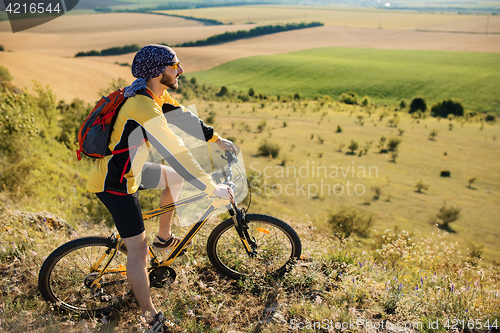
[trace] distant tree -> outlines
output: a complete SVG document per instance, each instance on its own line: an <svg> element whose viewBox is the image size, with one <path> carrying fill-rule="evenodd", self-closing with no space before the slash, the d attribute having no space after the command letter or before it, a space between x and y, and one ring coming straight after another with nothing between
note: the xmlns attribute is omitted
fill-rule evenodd
<svg viewBox="0 0 500 333"><path fill-rule="evenodd" d="M495 122L497 118L494 114L487 114L485 118L486 122Z"/></svg>
<svg viewBox="0 0 500 333"><path fill-rule="evenodd" d="M250 88L248 92L248 94L251 98L252 97L256 94L255 93L253 88Z"/></svg>
<svg viewBox="0 0 500 333"><path fill-rule="evenodd" d="M371 102L370 104L370 100L368 96L364 96L361 101L361 105L366 106L364 107L369 106L370 106Z"/></svg>
<svg viewBox="0 0 500 333"><path fill-rule="evenodd" d="M5 50L3 45L0 45L0 51L4 51Z"/></svg>
<svg viewBox="0 0 500 333"><path fill-rule="evenodd" d="M205 118L205 122L210 125L213 125L215 122L216 117L217 113L213 110L209 112L209 116Z"/></svg>
<svg viewBox="0 0 500 333"><path fill-rule="evenodd" d="M413 113L420 110L420 111L425 112L427 109L427 105L424 99L419 97L413 99L410 105L410 108L409 113Z"/></svg>
<svg viewBox="0 0 500 333"><path fill-rule="evenodd" d="M402 109L406 108L406 102L405 100L401 100L400 105L399 103L400 109Z"/></svg>
<svg viewBox="0 0 500 333"><path fill-rule="evenodd" d="M451 206L447 206L447 205L445 201L434 219L430 219L432 224L437 224L440 228L449 229L449 224L459 219L461 210L460 208Z"/></svg>
<svg viewBox="0 0 500 333"><path fill-rule="evenodd" d="M222 97L228 94L228 90L226 86L222 86L217 94L217 96Z"/></svg>
<svg viewBox="0 0 500 333"><path fill-rule="evenodd" d="M343 238L348 237L354 234L364 238L369 236L375 221L374 216L363 212L354 208L342 208L340 211L333 213L327 218L327 223L332 229L332 230L338 237Z"/></svg>
<svg viewBox="0 0 500 333"><path fill-rule="evenodd" d="M278 144L271 142L264 140L266 141L261 142L261 143L258 148L258 154L262 156L269 156L273 158L276 158L279 154L280 150L280 146Z"/></svg>
<svg viewBox="0 0 500 333"><path fill-rule="evenodd" d="M352 138L350 145L348 147L349 150L351 150L351 153L354 154L354 150L355 151L359 148L359 144L354 140Z"/></svg>
<svg viewBox="0 0 500 333"><path fill-rule="evenodd" d="M385 146L387 139L385 136L382 136L379 141L378 148L382 151L385 147Z"/></svg>
<svg viewBox="0 0 500 333"><path fill-rule="evenodd" d="M433 140L434 141L438 133L438 131L436 130L432 130L429 134L429 140Z"/></svg>
<svg viewBox="0 0 500 333"><path fill-rule="evenodd" d="M293 97L294 100L301 100L301 95L299 93L295 93Z"/></svg>
<svg viewBox="0 0 500 333"><path fill-rule="evenodd" d="M347 104L353 105L357 104L358 99L358 95L356 93L352 92L348 92L346 93L342 93L339 98L340 102Z"/></svg>
<svg viewBox="0 0 500 333"><path fill-rule="evenodd" d="M459 116L463 116L464 114L464 108L461 103L454 101L450 99L437 103L431 107L431 114L436 117L439 117L446 118L450 115Z"/></svg>

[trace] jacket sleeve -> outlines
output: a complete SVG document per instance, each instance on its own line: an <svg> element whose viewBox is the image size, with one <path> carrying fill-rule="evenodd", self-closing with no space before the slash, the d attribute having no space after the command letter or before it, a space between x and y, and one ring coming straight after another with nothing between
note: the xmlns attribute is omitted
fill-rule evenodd
<svg viewBox="0 0 500 333"><path fill-rule="evenodd" d="M162 156L178 174L191 184L201 191L212 194L215 189L215 185L212 181L211 177L204 171L188 149L184 145L182 139L177 136L169 127L167 121L159 107L153 108L150 107L139 110L138 117L141 125L145 131L146 137L149 142Z"/></svg>
<svg viewBox="0 0 500 333"><path fill-rule="evenodd" d="M178 106L168 103L164 103L162 109L163 113L169 124L172 124L178 127L183 131L192 136L200 140L208 142L214 142L218 139L218 135L213 128L207 125L200 119L194 114L190 111L182 106Z"/></svg>

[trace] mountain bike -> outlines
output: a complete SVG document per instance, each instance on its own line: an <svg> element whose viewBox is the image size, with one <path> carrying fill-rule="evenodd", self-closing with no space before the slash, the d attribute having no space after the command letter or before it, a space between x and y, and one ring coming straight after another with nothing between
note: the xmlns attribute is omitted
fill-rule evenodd
<svg viewBox="0 0 500 333"><path fill-rule="evenodd" d="M162 260L148 241L150 261L149 259L148 272L151 287L160 288L166 287L175 281L176 273L171 266L175 259L185 252L185 248L214 212L225 205L231 216L214 228L208 237L206 249L208 258L213 266L219 273L232 279L239 279L251 277L273 278L281 276L290 270L300 257L301 251L300 238L291 226L279 219L268 215L246 213L245 207L239 207L233 196L229 199L225 199L200 193L142 214L145 220L210 197L213 201L198 220L185 235L179 245ZM119 234L115 231L110 237L88 237L76 239L64 244L51 253L44 262L40 270L38 280L40 293L46 301L57 309L95 315L112 311L132 295L126 276L126 250ZM228 162L221 172L215 172L212 177L216 183L222 183L231 187L234 193L249 183L236 155L227 151L222 158ZM252 191L248 185L249 195Z"/></svg>

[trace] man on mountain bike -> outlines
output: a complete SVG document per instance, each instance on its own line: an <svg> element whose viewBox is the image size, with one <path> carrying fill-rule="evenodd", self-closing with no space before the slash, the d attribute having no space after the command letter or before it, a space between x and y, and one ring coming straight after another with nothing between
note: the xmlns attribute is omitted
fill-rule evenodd
<svg viewBox="0 0 500 333"><path fill-rule="evenodd" d="M173 133L168 124L166 114L174 110L180 112L178 118L184 118L201 126L204 141L216 142L221 149L236 151L235 145L230 141L222 138L208 126L182 106L167 92L167 88L178 89L178 77L184 72L176 55L170 47L152 44L144 47L135 54L132 66L132 75L137 78L130 86L125 88L125 96L129 97L120 109L112 131L109 146L111 151L134 147L124 152L98 159L94 163L87 187L89 191L95 193L109 210L126 247L127 255L127 276L135 296L144 314L148 313L155 317L150 325L159 332L169 332L164 320L162 312L157 311L152 303L147 272L148 248L143 219L139 201L138 189L149 188L163 188L160 200L161 206L177 201L184 179L200 190L211 195L228 198L230 189L225 185L213 183L211 177L200 166L178 136ZM158 235L154 239L153 246L157 249L173 249L180 243L180 239L171 234L172 212L161 215ZM151 145L155 148L171 166L148 163L146 161Z"/></svg>

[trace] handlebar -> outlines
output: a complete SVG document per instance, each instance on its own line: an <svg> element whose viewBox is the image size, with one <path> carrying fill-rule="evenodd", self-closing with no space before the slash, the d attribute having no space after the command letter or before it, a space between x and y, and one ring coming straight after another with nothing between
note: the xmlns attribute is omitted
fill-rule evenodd
<svg viewBox="0 0 500 333"><path fill-rule="evenodd" d="M219 172L216 172L212 174L212 178L214 181L228 185L231 185L231 182L233 174L232 168L232 164L238 163L238 159L236 155L232 152L228 150L229 151L225 151L225 154L220 157L228 162L228 163L226 167L223 171Z"/></svg>
<svg viewBox="0 0 500 333"><path fill-rule="evenodd" d="M220 157L224 160L227 161L227 165L219 172L215 172L211 174L212 178L215 183L220 183L224 184L228 186L232 189L235 198L239 196L242 192L247 184L250 198L248 204L248 208L250 207L251 197L251 191L249 182L244 170L240 164L237 155L233 152L228 150ZM233 165L234 169L235 175L233 175ZM234 199L233 198L232 202L234 206Z"/></svg>

